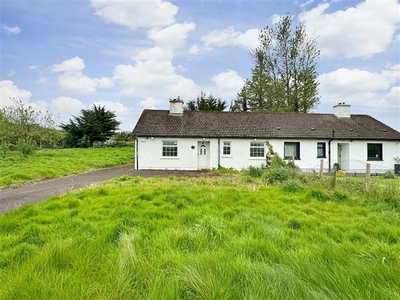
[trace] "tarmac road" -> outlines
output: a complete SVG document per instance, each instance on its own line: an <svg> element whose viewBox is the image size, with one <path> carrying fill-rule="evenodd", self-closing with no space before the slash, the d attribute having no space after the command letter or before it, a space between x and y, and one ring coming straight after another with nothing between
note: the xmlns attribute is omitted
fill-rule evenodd
<svg viewBox="0 0 400 300"><path fill-rule="evenodd" d="M0 215L7 211L19 208L20 207L25 204L35 204L49 198L54 195L59 195L75 189L82 188L118 177L125 175L131 176L152 177L157 175L162 177L175 176L185 176L189 177L200 176L204 176L204 173L195 171L178 171L156 170L149 170L137 171L132 168L134 168L133 164L128 164L109 168L97 170L78 175L74 175L53 179L45 180L15 188L9 187L0 187Z"/></svg>

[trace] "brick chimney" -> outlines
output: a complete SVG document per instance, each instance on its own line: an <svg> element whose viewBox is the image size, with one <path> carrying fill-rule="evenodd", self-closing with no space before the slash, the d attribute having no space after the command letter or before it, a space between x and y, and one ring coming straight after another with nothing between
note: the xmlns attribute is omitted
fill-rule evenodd
<svg viewBox="0 0 400 300"><path fill-rule="evenodd" d="M351 105L346 104L343 102L341 102L339 103L333 107L334 109L334 115L339 118L350 118L350 109Z"/></svg>
<svg viewBox="0 0 400 300"><path fill-rule="evenodd" d="M181 116L183 113L183 99L182 101L178 95L178 98L176 99L170 99L169 104L170 102L170 108L169 115L177 116Z"/></svg>

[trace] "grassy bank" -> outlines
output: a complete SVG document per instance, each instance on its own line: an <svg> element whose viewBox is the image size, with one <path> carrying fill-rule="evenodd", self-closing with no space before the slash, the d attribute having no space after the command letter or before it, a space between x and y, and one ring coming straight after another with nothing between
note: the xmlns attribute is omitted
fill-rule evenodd
<svg viewBox="0 0 400 300"><path fill-rule="evenodd" d="M269 187L261 180L240 176L230 178L156 178L123 177L105 184L53 198L39 205L25 207L0 216L0 299L400 299L400 244L399 179L385 180L373 178L370 192L365 192L359 179L345 178L338 181L334 190L329 188L329 179L307 178Z"/></svg>
<svg viewBox="0 0 400 300"><path fill-rule="evenodd" d="M132 147L124 147L120 148L100 148L78 149L68 149L42 150L38 151L32 156L21 158L17 152L8 154L7 158L0 158L0 186L5 185L22 183L28 181L59 177L71 174L77 174L96 169L129 163L133 163L134 151Z"/></svg>

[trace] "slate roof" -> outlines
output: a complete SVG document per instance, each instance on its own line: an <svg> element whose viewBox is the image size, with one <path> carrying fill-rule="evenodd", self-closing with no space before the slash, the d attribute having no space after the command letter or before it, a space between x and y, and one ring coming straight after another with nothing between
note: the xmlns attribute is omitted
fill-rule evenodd
<svg viewBox="0 0 400 300"><path fill-rule="evenodd" d="M190 137L223 138L275 138L298 139L330 139L334 130L334 139L373 140L400 140L400 132L367 115L353 115L349 118L338 118L332 114L298 113L265 113L247 112L185 111L179 116L169 115L169 110L144 110L133 131L133 137Z"/></svg>

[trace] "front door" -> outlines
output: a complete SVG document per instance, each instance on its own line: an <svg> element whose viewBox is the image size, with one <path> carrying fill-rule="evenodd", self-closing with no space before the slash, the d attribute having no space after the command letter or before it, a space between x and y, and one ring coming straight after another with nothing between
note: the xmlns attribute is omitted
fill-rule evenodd
<svg viewBox="0 0 400 300"><path fill-rule="evenodd" d="M198 169L209 169L210 167L210 155L209 151L210 147L210 142L206 142L202 141L203 142L198 142Z"/></svg>
<svg viewBox="0 0 400 300"><path fill-rule="evenodd" d="M345 171L349 169L349 143L339 143L338 146L338 162L342 170Z"/></svg>

